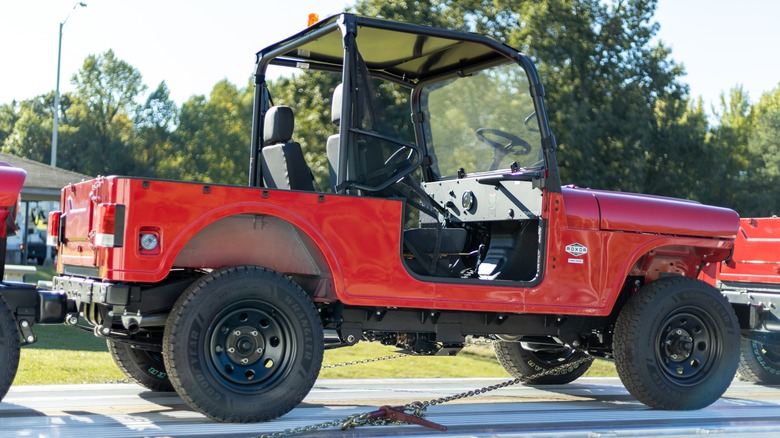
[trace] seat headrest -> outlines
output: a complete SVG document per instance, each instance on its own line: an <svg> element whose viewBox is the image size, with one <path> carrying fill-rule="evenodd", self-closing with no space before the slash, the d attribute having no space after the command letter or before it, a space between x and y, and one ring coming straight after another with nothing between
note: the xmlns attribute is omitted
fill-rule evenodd
<svg viewBox="0 0 780 438"><path fill-rule="evenodd" d="M286 143L291 140L294 128L294 117L292 109L288 106L274 106L269 109L264 118L264 131L263 133L264 145L280 143Z"/></svg>
<svg viewBox="0 0 780 438"><path fill-rule="evenodd" d="M342 84L340 84L335 87L333 93L331 109L331 121L336 125L340 124L342 104Z"/></svg>

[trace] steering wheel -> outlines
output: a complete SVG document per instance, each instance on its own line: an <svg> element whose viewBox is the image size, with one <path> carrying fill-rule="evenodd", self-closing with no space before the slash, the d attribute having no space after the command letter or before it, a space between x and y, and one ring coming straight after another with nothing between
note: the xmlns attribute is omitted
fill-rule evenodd
<svg viewBox="0 0 780 438"><path fill-rule="evenodd" d="M393 177L394 175L412 164L412 158L417 151L406 146L402 146L394 152L384 161L384 165L380 168L373 171L365 175L366 180L372 181L380 177L383 179L388 179ZM408 150L408 153L403 153Z"/></svg>
<svg viewBox="0 0 780 438"><path fill-rule="evenodd" d="M398 149L385 160L385 166L390 167L397 167L401 164L409 164L411 158L415 152L414 150L409 148L405 146L403 146ZM403 152L408 150L408 154L404 157Z"/></svg>
<svg viewBox="0 0 780 438"><path fill-rule="evenodd" d="M489 128L478 128L475 132L476 136L482 142L492 147L494 151L493 156L493 160L490 166L489 170L496 170L500 164L501 160L511 151L518 147L522 148L515 153L522 155L530 153L533 147L526 141L515 135L499 129Z"/></svg>

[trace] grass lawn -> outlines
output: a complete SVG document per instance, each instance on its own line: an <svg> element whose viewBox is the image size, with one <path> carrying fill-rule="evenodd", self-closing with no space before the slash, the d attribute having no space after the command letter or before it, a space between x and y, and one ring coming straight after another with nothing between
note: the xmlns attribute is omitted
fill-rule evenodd
<svg viewBox="0 0 780 438"><path fill-rule="evenodd" d="M14 385L127 382L128 380L115 365L108 352L105 341L88 332L65 326L35 326L34 330L39 340L34 344L22 348L19 370ZM319 378L411 378L434 377L510 377L494 357L491 346L470 346L454 357L407 356L396 359L322 370ZM325 365L391 355L395 353L395 348L375 343L362 342L352 347L327 350L323 361ZM585 376L616 376L612 362L597 359Z"/></svg>

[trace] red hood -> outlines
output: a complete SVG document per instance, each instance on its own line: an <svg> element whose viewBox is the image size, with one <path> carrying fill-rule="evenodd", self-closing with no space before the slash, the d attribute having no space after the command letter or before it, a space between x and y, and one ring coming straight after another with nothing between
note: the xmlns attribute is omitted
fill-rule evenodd
<svg viewBox="0 0 780 438"><path fill-rule="evenodd" d="M570 223L597 222L602 230L636 232L697 237L735 238L739 225L739 217L736 212L730 209L704 205L698 202L657 196L576 188L565 186L562 190L567 214L577 216L569 219ZM569 205L577 206L572 212Z"/></svg>

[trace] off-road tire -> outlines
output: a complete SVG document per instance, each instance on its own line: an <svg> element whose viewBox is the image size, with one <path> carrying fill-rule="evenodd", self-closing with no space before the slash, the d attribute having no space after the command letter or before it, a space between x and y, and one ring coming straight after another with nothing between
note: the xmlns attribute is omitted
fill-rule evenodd
<svg viewBox="0 0 780 438"><path fill-rule="evenodd" d="M641 402L653 408L673 410L691 410L707 407L722 396L733 380L739 359L739 326L734 310L718 290L703 282L688 277L669 277L644 285L630 298L620 313L615 327L613 347L617 372L628 391Z"/></svg>
<svg viewBox="0 0 780 438"><path fill-rule="evenodd" d="M741 380L766 385L780 385L780 348L776 346L770 346L758 341L743 338L741 341L741 354L739 366L737 370L737 377Z"/></svg>
<svg viewBox="0 0 780 438"><path fill-rule="evenodd" d="M0 293L0 401L4 398L12 384L16 375L18 368L20 356L20 343L19 334L14 316L2 295Z"/></svg>
<svg viewBox="0 0 780 438"><path fill-rule="evenodd" d="M526 350L520 342L514 342L494 341L494 351L499 362L510 375L523 379L557 367L561 368L553 374L534 378L525 381L526 384L541 385L567 384L582 376L591 366L592 361L588 361L567 367L565 366L586 357L586 354L568 347L563 347L559 350L541 351Z"/></svg>
<svg viewBox="0 0 780 438"><path fill-rule="evenodd" d="M107 339L107 346L112 358L119 369L129 378L140 385L156 392L169 392L174 390L167 373L162 354L163 353L132 348L130 344Z"/></svg>
<svg viewBox="0 0 780 438"><path fill-rule="evenodd" d="M319 316L309 296L296 284L281 274L255 266L239 266L219 269L196 281L182 295L174 306L168 319L163 340L163 354L171 382L179 395L190 407L217 421L242 423L268 421L287 413L299 404L312 388L320 371L323 354L323 330Z"/></svg>

